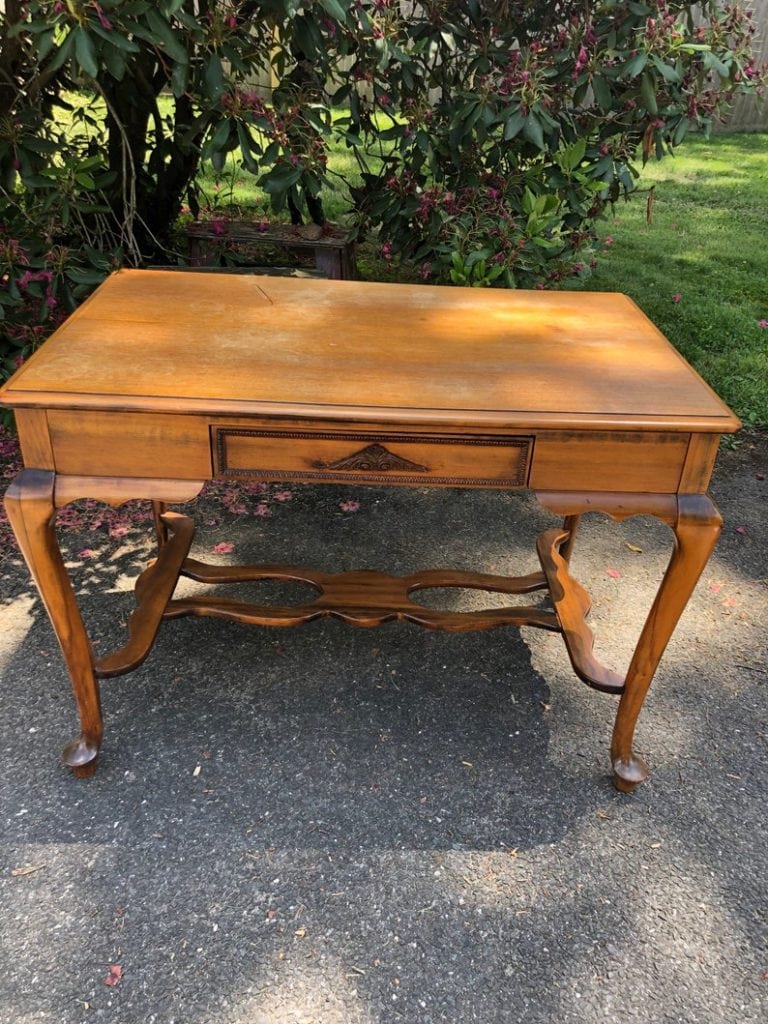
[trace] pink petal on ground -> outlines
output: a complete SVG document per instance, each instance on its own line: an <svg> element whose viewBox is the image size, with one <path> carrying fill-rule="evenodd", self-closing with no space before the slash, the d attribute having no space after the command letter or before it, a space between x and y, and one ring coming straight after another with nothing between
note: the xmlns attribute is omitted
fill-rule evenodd
<svg viewBox="0 0 768 1024"><path fill-rule="evenodd" d="M608 576L614 579L620 579L622 576L621 572L616 569L612 568L607 568L606 572Z"/></svg>
<svg viewBox="0 0 768 1024"><path fill-rule="evenodd" d="M359 511L360 507L360 502L356 500L347 500L339 504L339 508L343 511L353 513Z"/></svg>
<svg viewBox="0 0 768 1024"><path fill-rule="evenodd" d="M215 554L228 554L234 551L235 544L231 542L218 542L212 549Z"/></svg>
<svg viewBox="0 0 768 1024"><path fill-rule="evenodd" d="M108 968L108 973L104 980L104 984L109 987L115 987L120 983L122 976L122 965L112 964Z"/></svg>

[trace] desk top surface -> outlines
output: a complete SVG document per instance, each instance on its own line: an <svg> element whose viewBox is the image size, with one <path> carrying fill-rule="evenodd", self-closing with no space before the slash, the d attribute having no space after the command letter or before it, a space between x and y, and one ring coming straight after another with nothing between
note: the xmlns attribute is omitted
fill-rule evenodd
<svg viewBox="0 0 768 1024"><path fill-rule="evenodd" d="M186 272L123 270L111 276L7 383L0 400L9 406L297 417L461 424L495 427L547 426L580 429L733 431L740 423L628 297L612 293L506 291Z"/></svg>

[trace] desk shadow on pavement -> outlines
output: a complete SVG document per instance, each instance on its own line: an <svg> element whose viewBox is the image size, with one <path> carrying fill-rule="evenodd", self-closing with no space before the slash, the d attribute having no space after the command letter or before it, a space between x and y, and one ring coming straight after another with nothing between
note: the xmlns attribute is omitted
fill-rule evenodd
<svg viewBox="0 0 768 1024"><path fill-rule="evenodd" d="M596 773L592 792L577 771L572 779L548 759L548 685L532 666L529 649L515 628L451 635L396 622L370 631L326 620L287 630L247 627L215 619L185 619L164 623L146 664L133 674L102 683L106 736L97 776L84 784L70 779L55 760L74 727L71 694L57 647L36 601L29 632L4 667L8 738L26 737L6 752L24 770L17 783L24 788L35 779L57 812L60 828L76 840L86 827L100 833L98 808L103 800L110 823L124 814L135 837L163 831L168 820L182 833L244 836L289 846L344 844L354 847L501 849L553 842L585 808L606 795L607 774ZM298 488L289 508L279 507L265 528L251 519L229 523L226 536L235 539L237 561L272 561L289 551L294 561L340 571L364 564L403 573L431 565L464 565L496 573L533 570L533 537L549 520L529 497L493 492L474 493L369 489L359 516L340 514L347 488ZM140 545L74 568L86 626L100 653L117 643L134 601L118 579L135 575L148 553ZM87 790L89 821L81 821L71 802ZM215 539L204 528L199 542L209 550ZM498 595L473 595L485 605ZM597 749L608 737L594 736Z"/></svg>
<svg viewBox="0 0 768 1024"><path fill-rule="evenodd" d="M36 621L18 655L8 660L4 673L6 747L0 816L10 818L10 837L27 842L109 840L116 820L122 819L135 843L170 828L177 840L190 833L198 841L227 834L237 843L348 848L504 849L554 842L571 821L604 797L606 779L596 776L592 794L548 761L548 686L532 667L528 648L515 629L482 634L439 634L396 623L375 631L355 630L335 622L315 622L290 631L253 629L213 620L183 620L165 625L147 664L130 676L102 683L106 736L96 777L78 782L57 764L58 752L74 725L68 683L46 623ZM13 806L30 807L30 814L14 820Z"/></svg>

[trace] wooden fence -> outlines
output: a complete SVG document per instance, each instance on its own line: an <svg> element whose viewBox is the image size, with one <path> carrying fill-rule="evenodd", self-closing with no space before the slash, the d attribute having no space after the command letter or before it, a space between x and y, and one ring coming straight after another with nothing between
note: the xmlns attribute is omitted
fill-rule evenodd
<svg viewBox="0 0 768 1024"><path fill-rule="evenodd" d="M757 131L768 132L768 94L761 100L754 96L743 96L737 97L727 119L724 124L717 126L717 130L730 132L745 131ZM757 30L754 40L753 48L755 55L755 62L758 67L768 61L768 0L751 0L750 7L754 12L754 18Z"/></svg>

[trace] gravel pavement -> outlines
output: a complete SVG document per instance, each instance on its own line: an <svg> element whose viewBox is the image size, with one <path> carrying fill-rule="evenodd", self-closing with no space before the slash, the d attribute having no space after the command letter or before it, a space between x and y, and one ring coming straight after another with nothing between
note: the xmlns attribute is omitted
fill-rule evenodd
<svg viewBox="0 0 768 1024"><path fill-rule="evenodd" d="M640 720L637 744L651 766L651 779L631 797L613 791L607 751L616 698L591 691L573 676L560 637L529 629L442 635L399 623L369 632L326 621L284 631L248 628L212 619L169 621L142 669L102 685L107 731L98 773L77 781L58 763L58 751L75 732L72 698L53 635L16 555L0 562L0 1024L154 1024L604 1024L765 1024L768 1014L766 787L768 783L768 536L768 436L752 435L721 455L712 492L726 519L722 540L668 649ZM196 551L207 560L286 561L337 570L368 567L403 573L437 565L515 573L535 569L532 541L552 520L525 494L291 487L283 500L261 496L267 515L237 516L201 501ZM643 518L619 525L597 515L584 520L573 568L592 594L598 655L623 669L670 548L667 528ZM100 652L116 644L133 601L128 587L150 551L140 532L111 540L64 532L63 536L91 634ZM487 596L451 594L460 607L481 607ZM275 584L259 584L253 591L279 599ZM232 555L211 552L220 543L235 545ZM301 599L299 588L283 587L283 598Z"/></svg>

